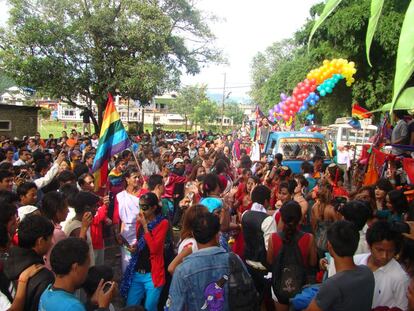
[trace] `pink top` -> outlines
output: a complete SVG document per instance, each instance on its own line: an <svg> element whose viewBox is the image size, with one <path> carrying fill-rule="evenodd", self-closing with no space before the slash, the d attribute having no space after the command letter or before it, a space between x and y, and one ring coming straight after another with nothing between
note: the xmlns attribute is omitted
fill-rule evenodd
<svg viewBox="0 0 414 311"><path fill-rule="evenodd" d="M50 271L51 269L50 260L50 255L53 248L55 244L62 240L66 239L67 237L63 230L62 231L62 226L59 224L54 223L54 230L52 238L52 245L48 252L44 257L45 265Z"/></svg>

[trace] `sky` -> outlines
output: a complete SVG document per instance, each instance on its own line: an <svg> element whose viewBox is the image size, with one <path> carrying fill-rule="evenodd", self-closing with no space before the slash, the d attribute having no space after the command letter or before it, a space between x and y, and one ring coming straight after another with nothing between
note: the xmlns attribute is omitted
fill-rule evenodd
<svg viewBox="0 0 414 311"><path fill-rule="evenodd" d="M223 93L224 75L226 73L226 95L231 92L230 97L248 97L251 83L250 74L250 65L253 58L259 51L263 51L274 42L291 37L304 23L309 14L309 10L314 3L322 2L320 0L203 0L198 0L195 5L201 10L209 14L213 14L219 18L218 22L211 24L211 28L217 39L215 43L216 47L222 50L229 63L228 65L211 65L204 69L197 76L182 76L182 85L207 84L209 93ZM5 0L0 0L0 25L4 24L8 17Z"/></svg>

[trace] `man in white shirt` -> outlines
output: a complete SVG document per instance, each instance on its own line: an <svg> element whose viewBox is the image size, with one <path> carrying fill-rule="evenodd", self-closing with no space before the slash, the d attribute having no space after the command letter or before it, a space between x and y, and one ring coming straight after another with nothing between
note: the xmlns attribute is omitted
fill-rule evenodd
<svg viewBox="0 0 414 311"><path fill-rule="evenodd" d="M13 166L23 166L29 164L31 157L31 153L25 148L21 148L19 151L19 159L13 163Z"/></svg>
<svg viewBox="0 0 414 311"><path fill-rule="evenodd" d="M142 163L142 175L148 177L154 174L159 174L160 171L158 166L153 159L153 153L152 151L148 151L146 154L146 158Z"/></svg>
<svg viewBox="0 0 414 311"><path fill-rule="evenodd" d="M344 171L344 175L345 183L349 185L348 171L350 168L351 164L351 160L348 151L343 147L345 146L340 146L338 147L337 158L337 163L340 168Z"/></svg>
<svg viewBox="0 0 414 311"><path fill-rule="evenodd" d="M386 221L378 221L373 224L371 228L368 229L366 237L371 253L356 255L354 259L356 265L367 265L374 274L375 282L375 287L372 308L373 310L380 307L397 308L403 310L407 310L408 306L407 293L409 282L409 277L398 262L394 258L402 241L400 234L392 230L392 224Z"/></svg>

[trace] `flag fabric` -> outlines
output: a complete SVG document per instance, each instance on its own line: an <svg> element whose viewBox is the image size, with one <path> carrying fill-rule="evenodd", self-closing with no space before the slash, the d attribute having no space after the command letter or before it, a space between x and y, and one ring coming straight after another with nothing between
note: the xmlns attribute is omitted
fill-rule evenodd
<svg viewBox="0 0 414 311"><path fill-rule="evenodd" d="M99 142L92 169L95 177L95 185L97 188L105 186L108 178L108 162L111 157L123 151L131 145L127 132L125 130L114 103L112 95L108 93L108 98L102 124L100 134Z"/></svg>
<svg viewBox="0 0 414 311"><path fill-rule="evenodd" d="M362 129L360 121L358 119L352 118L348 123L351 127L357 130L358 130Z"/></svg>
<svg viewBox="0 0 414 311"><path fill-rule="evenodd" d="M356 119L360 119L370 118L372 114L366 109L360 106L356 103L354 103L352 107L352 117Z"/></svg>

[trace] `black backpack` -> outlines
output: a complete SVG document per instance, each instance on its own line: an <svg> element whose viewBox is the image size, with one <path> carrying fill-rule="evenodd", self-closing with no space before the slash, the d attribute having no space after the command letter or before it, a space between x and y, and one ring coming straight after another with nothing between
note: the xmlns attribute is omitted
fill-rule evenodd
<svg viewBox="0 0 414 311"><path fill-rule="evenodd" d="M301 292L302 288L306 283L306 270L304 266L301 253L298 244L298 242L304 234L303 232L298 232L291 241L289 244L284 241L284 233L282 232L277 234L282 240L283 245L277 257L272 264L272 288L277 298L282 301L292 299L297 293Z"/></svg>
<svg viewBox="0 0 414 311"><path fill-rule="evenodd" d="M229 265L230 273L228 282L229 296L229 310L246 311L256 311L260 310L259 296L252 279L250 275L243 266L244 265L238 256L231 252L227 254L229 254Z"/></svg>

